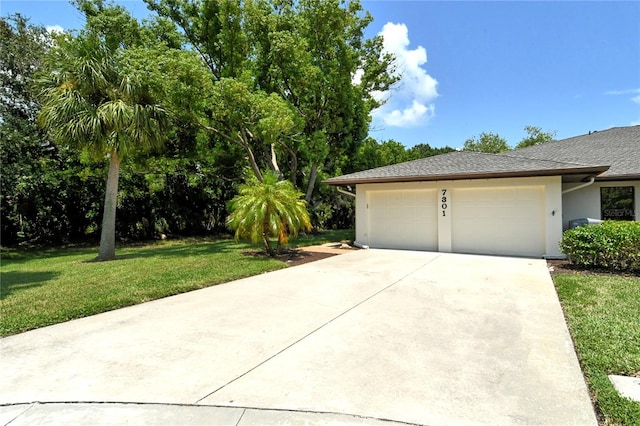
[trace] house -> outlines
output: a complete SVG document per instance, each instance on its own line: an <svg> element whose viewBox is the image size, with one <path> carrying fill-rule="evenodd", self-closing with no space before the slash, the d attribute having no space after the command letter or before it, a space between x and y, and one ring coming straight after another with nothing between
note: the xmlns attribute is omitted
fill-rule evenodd
<svg viewBox="0 0 640 426"><path fill-rule="evenodd" d="M627 220L640 220L640 126L614 128L499 154L490 154L459 151L332 178L323 182L355 192L356 212L356 243L370 247L537 257L561 257L558 246L562 236L572 220L585 218Z"/></svg>

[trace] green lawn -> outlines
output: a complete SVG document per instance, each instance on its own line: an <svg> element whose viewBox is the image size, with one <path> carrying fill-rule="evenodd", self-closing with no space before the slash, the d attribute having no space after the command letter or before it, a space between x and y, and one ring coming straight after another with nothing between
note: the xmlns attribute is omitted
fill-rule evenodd
<svg viewBox="0 0 640 426"><path fill-rule="evenodd" d="M608 378L607 374L615 374L640 377L640 278L608 275L559 274L554 277L557 289L576 347L580 361L591 391L604 418L604 425L640 425L640 403L620 397Z"/></svg>
<svg viewBox="0 0 640 426"><path fill-rule="evenodd" d="M91 262L97 253L97 247L79 248L60 248L44 250L11 250L2 252L2 262L0 268L0 335L4 336L144 302L286 267L284 262L264 257L248 255L244 252L249 249L258 247L229 240L210 241L201 239L185 240L164 241L142 245L121 247L117 251L117 260L109 262ZM290 242L292 246L312 245L352 238L353 231L329 231L318 235L301 237Z"/></svg>

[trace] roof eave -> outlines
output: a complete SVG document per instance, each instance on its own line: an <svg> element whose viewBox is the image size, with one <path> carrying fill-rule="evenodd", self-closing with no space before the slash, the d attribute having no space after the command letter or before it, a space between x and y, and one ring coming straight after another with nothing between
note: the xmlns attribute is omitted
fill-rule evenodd
<svg viewBox="0 0 640 426"><path fill-rule="evenodd" d="M505 171L471 173L427 175L399 176L342 179L336 178L325 180L322 183L335 186L371 183L392 183L405 182L428 181L463 180L498 178L530 177L553 176L559 176L579 174L590 174L597 175L602 173L609 169L609 166L584 167L519 171L515 171L503 172Z"/></svg>
<svg viewBox="0 0 640 426"><path fill-rule="evenodd" d="M640 180L640 174L613 174L615 175L611 175L597 176L595 180L598 181L621 181Z"/></svg>

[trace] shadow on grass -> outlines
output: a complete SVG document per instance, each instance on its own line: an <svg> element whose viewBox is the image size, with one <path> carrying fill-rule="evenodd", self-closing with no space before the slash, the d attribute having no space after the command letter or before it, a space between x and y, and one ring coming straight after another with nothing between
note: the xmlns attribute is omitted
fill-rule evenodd
<svg viewBox="0 0 640 426"><path fill-rule="evenodd" d="M1 300L12 294L26 289L43 285L44 283L57 277L60 273L47 271L43 272L32 272L10 271L8 272L0 272L0 300Z"/></svg>
<svg viewBox="0 0 640 426"><path fill-rule="evenodd" d="M14 249L4 249L1 254L3 264L21 264L35 260L46 259L56 257L65 257L86 255L89 256L98 254L98 246L91 246L89 247L62 247L39 249L20 248Z"/></svg>
<svg viewBox="0 0 640 426"><path fill-rule="evenodd" d="M153 257L184 257L207 256L214 254L221 254L235 252L239 252L252 246L229 240L219 240L210 242L201 242L186 244L163 246L163 245L143 247L135 250L135 252L120 254L116 253L116 260L120 260L137 259Z"/></svg>
<svg viewBox="0 0 640 426"><path fill-rule="evenodd" d="M263 245L244 242L238 242L232 239L225 238L212 240L197 237L184 239L117 245L116 250L116 260L122 260L161 257L205 256L215 254L219 254L249 250L263 249ZM86 263L94 262L98 254L99 247L92 245L85 245L38 249L4 249L1 254L3 264L22 264L30 261L57 257L86 256ZM353 230L331 230L316 234L302 235L297 238L292 238L287 248L292 249L296 247L313 245L344 240L353 237Z"/></svg>
<svg viewBox="0 0 640 426"><path fill-rule="evenodd" d="M200 256L218 253L227 253L252 247L247 244L235 242L234 240L225 239L210 241L201 239L193 241L179 240L163 242L153 242L142 244L136 243L116 247L116 260L123 260L139 258L160 257L167 257ZM7 265L12 264L23 264L30 261L60 257L81 256L86 256L86 260L80 262L87 263L94 263L100 249L96 245L86 247L62 247L43 249L11 249L2 251L2 263Z"/></svg>

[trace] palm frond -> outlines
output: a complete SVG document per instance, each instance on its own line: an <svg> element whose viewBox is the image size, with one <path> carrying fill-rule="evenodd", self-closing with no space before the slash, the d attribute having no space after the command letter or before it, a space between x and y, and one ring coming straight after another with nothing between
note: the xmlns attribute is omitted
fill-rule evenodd
<svg viewBox="0 0 640 426"><path fill-rule="evenodd" d="M239 193L229 204L230 213L226 222L229 227L235 231L236 238L250 238L252 242L256 243L266 238L277 238L280 245L288 242L289 236L296 236L300 231L312 229L305 201L299 198L304 195L295 189L290 181L278 181L278 176L272 172L266 172L264 176L264 182L259 182L254 178L249 178L246 183L240 186Z"/></svg>
<svg viewBox="0 0 640 426"><path fill-rule="evenodd" d="M169 121L169 113L152 99L146 88L135 75L125 72L118 62L118 51L109 51L96 37L82 35L66 39L48 56L46 72L40 75L37 81L42 108L38 121L59 142L89 149L95 153L105 154L115 148L120 156L132 151L146 151L160 146L164 140Z"/></svg>

